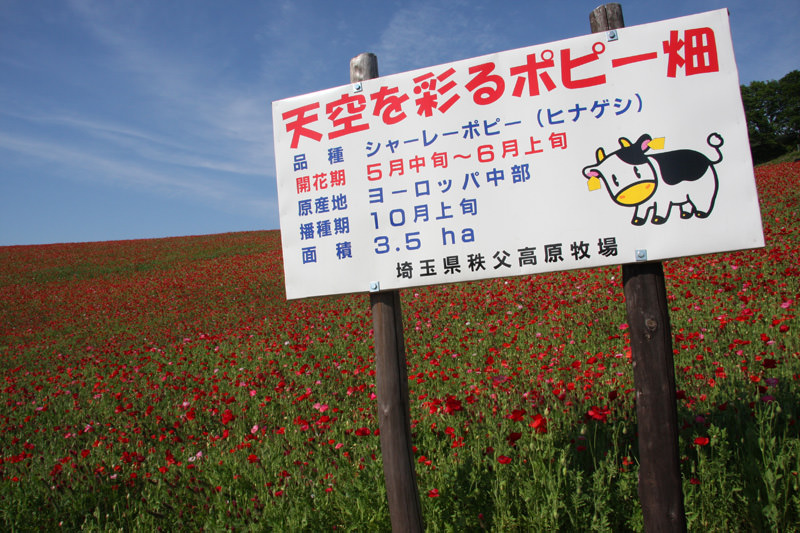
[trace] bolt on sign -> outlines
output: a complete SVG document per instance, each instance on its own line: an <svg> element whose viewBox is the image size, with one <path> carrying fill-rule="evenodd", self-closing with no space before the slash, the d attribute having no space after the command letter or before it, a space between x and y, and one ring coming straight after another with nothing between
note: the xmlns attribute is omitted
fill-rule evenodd
<svg viewBox="0 0 800 533"><path fill-rule="evenodd" d="M721 10L543 44L374 79L273 102L273 123L287 299L381 290L664 259L764 246L763 232L727 12Z"/></svg>

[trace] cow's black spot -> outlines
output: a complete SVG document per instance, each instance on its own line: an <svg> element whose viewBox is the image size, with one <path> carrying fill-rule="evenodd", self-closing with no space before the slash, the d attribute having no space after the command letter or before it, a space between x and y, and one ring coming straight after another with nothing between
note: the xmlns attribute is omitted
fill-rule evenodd
<svg viewBox="0 0 800 533"><path fill-rule="evenodd" d="M610 155L616 154L619 158L621 160L627 164L632 165L642 165L647 163L647 157L644 152L638 144L635 144L631 146L622 148Z"/></svg>
<svg viewBox="0 0 800 533"><path fill-rule="evenodd" d="M662 180L667 184L674 185L686 181L695 181L703 176L711 165L711 161L702 153L691 150L678 150L676 151L650 155L649 157L658 163L661 173Z"/></svg>

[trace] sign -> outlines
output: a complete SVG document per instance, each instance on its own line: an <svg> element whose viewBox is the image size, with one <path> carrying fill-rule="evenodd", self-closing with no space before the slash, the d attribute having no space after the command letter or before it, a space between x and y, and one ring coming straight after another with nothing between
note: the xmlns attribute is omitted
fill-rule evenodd
<svg viewBox="0 0 800 533"><path fill-rule="evenodd" d="M384 77L273 102L273 125L287 298L381 290L655 260L764 246L764 238L726 9L519 49Z"/></svg>

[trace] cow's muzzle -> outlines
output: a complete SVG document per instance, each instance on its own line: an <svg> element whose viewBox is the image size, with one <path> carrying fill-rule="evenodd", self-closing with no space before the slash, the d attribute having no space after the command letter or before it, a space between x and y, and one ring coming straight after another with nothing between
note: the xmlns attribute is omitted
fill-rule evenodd
<svg viewBox="0 0 800 533"><path fill-rule="evenodd" d="M640 181L629 186L621 190L614 198L617 203L627 206L631 206L640 204L648 199L654 194L656 187L656 181L652 180Z"/></svg>

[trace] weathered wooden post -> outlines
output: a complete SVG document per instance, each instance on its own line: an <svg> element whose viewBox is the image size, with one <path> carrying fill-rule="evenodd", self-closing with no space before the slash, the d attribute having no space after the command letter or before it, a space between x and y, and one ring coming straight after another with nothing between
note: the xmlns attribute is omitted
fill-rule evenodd
<svg viewBox="0 0 800 533"><path fill-rule="evenodd" d="M398 532L422 532L423 528L420 502L416 479L411 438L408 384L401 304L399 290L370 292L376 362L376 380L381 451L392 529ZM354 83L378 77L377 57L370 53L364 53L350 60L350 82Z"/></svg>
<svg viewBox="0 0 800 533"><path fill-rule="evenodd" d="M677 414L672 339L662 262L623 264L622 271L634 372L640 463L638 492L643 511L644 529L649 532L687 531L682 491L678 446ZM609 31L624 27L621 4L612 3L599 6L590 15L591 32Z"/></svg>

